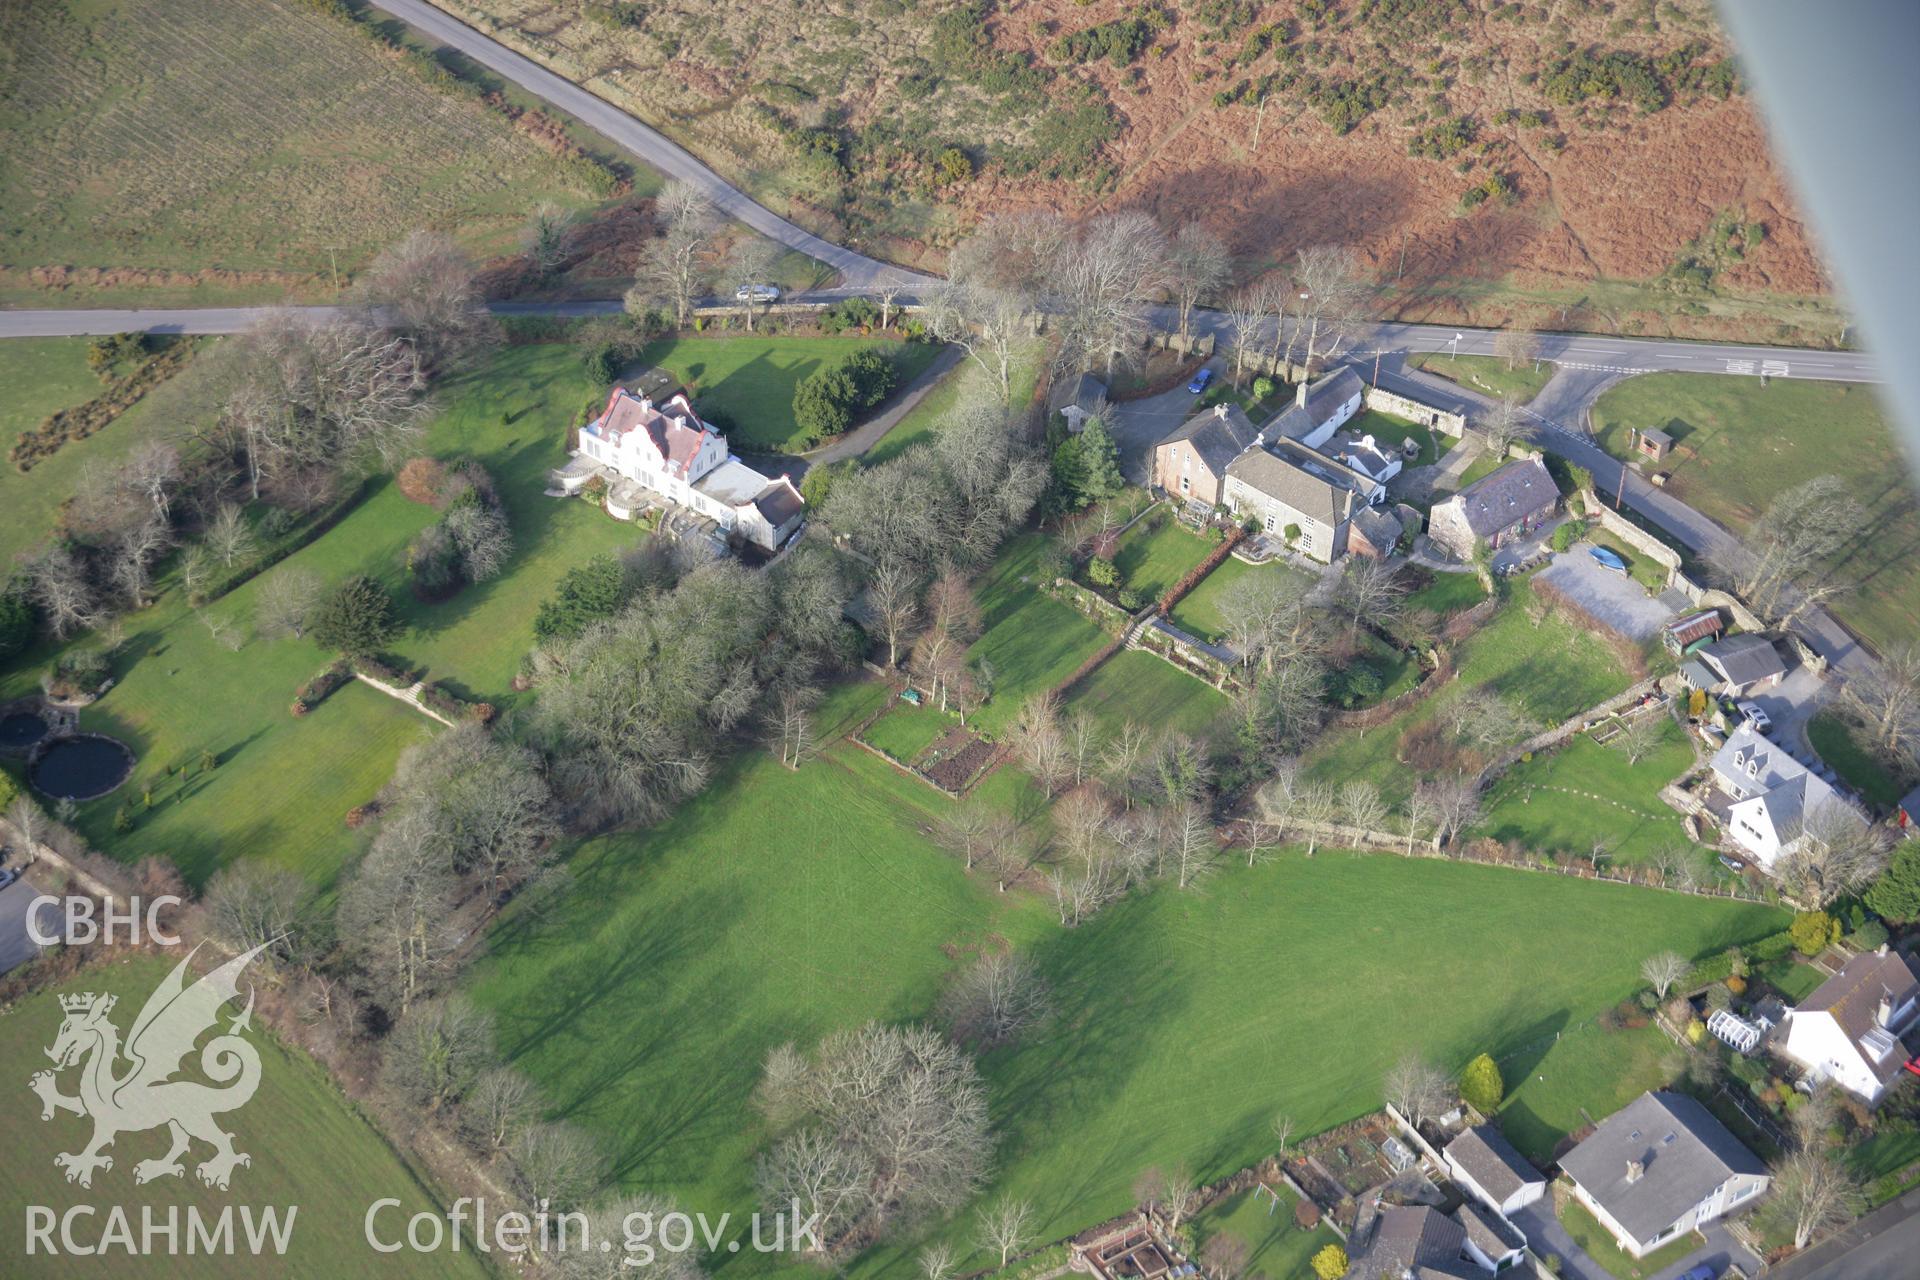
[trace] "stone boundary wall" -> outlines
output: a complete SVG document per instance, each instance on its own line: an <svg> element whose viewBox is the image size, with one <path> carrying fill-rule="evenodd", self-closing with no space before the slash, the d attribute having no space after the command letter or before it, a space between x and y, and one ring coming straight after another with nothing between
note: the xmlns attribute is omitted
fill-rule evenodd
<svg viewBox="0 0 1920 1280"><path fill-rule="evenodd" d="M1636 683L1621 693L1529 738L1508 750L1482 771L1477 783L1482 788L1509 769L1524 755L1558 747L1594 722L1606 719L1629 707L1646 694L1659 691L1661 677L1651 676Z"/></svg>
<svg viewBox="0 0 1920 1280"><path fill-rule="evenodd" d="M1406 709L1431 696L1455 672L1450 652L1442 648L1438 653L1438 662L1415 687L1373 707L1337 712L1329 718L1328 726L1338 728L1370 728L1387 722Z"/></svg>
<svg viewBox="0 0 1920 1280"><path fill-rule="evenodd" d="M1430 404L1377 387L1368 386L1363 394L1363 406L1409 419L1434 427L1457 439L1465 433L1467 423L1464 415L1446 411Z"/></svg>
<svg viewBox="0 0 1920 1280"><path fill-rule="evenodd" d="M1227 665L1199 646L1198 642L1164 620L1152 619L1149 626L1138 629L1128 646L1153 654L1223 691L1233 678L1233 672ZM1162 625L1150 625L1156 621Z"/></svg>

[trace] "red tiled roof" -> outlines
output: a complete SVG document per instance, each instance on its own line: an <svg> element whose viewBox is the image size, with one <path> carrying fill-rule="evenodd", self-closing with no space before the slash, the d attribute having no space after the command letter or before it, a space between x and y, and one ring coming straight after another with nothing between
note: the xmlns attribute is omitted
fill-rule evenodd
<svg viewBox="0 0 1920 1280"><path fill-rule="evenodd" d="M596 434L610 443L617 443L629 430L645 430L670 471L684 477L711 431L696 415L684 395L676 395L660 407L617 386L611 394L605 411L592 427Z"/></svg>

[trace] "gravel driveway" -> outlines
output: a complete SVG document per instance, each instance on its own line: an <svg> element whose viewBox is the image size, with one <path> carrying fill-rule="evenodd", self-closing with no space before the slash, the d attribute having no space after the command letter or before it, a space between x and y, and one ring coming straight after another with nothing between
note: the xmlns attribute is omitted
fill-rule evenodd
<svg viewBox="0 0 1920 1280"><path fill-rule="evenodd" d="M1167 391L1140 399L1112 404L1108 425L1119 451L1123 474L1130 483L1144 485L1150 480L1153 446L1200 410L1201 397L1187 392L1183 383ZM1218 369L1218 365L1210 361L1209 366Z"/></svg>
<svg viewBox="0 0 1920 1280"><path fill-rule="evenodd" d="M1535 576L1553 583L1600 621L1637 640L1649 639L1673 614L1664 604L1648 595L1631 577L1602 568L1583 545L1557 555Z"/></svg>

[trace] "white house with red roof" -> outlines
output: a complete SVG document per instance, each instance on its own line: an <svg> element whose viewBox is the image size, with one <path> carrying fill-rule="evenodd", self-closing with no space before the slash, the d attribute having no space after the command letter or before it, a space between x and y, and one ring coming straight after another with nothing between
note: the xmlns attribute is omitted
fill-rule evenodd
<svg viewBox="0 0 1920 1280"><path fill-rule="evenodd" d="M579 430L579 447L570 463L552 474L559 491L578 494L596 474L609 483L605 508L619 519L632 519L660 499L713 521L721 533L772 551L782 545L801 525L805 502L786 475L767 477L730 454L725 436L702 421L682 392L660 403L616 385L601 416Z"/></svg>

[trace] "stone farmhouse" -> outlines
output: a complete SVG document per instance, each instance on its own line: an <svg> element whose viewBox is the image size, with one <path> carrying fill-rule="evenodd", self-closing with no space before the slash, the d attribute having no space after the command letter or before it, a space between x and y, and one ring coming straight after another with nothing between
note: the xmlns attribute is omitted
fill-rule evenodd
<svg viewBox="0 0 1920 1280"><path fill-rule="evenodd" d="M787 476L767 477L730 454L725 436L700 420L683 393L657 404L650 398L615 386L601 415L579 431L579 447L569 463L551 474L560 492L578 493L596 476L608 483L606 509L619 519L633 519L650 505L666 502L711 522L717 535L773 552L793 536L803 521L804 501Z"/></svg>
<svg viewBox="0 0 1920 1280"><path fill-rule="evenodd" d="M1627 1253L1636 1259L1751 1201L1771 1184L1766 1164L1740 1142L1698 1100L1671 1092L1648 1092L1602 1122L1594 1133L1559 1160L1576 1198L1587 1207Z"/></svg>
<svg viewBox="0 0 1920 1280"><path fill-rule="evenodd" d="M1750 720L1739 725L1713 757L1711 768L1715 787L1727 799L1726 835L1763 870L1772 873L1781 858L1794 852L1809 817L1833 805L1860 822L1865 819L1824 780L1754 728Z"/></svg>
<svg viewBox="0 0 1920 1280"><path fill-rule="evenodd" d="M1428 530L1433 542L1458 559L1470 560L1478 543L1483 541L1493 550L1544 525L1556 512L1560 495L1551 475L1537 457L1510 462L1431 508Z"/></svg>
<svg viewBox="0 0 1920 1280"><path fill-rule="evenodd" d="M1879 1103L1909 1057L1901 1038L1920 1015L1920 982L1909 961L1882 945L1877 951L1857 955L1784 1018L1771 1043L1776 1053L1806 1071L1805 1084L1830 1082L1871 1107Z"/></svg>
<svg viewBox="0 0 1920 1280"><path fill-rule="evenodd" d="M1349 527L1356 512L1384 498L1385 486L1296 441L1282 437L1267 447L1262 440L1229 463L1223 492L1225 505L1237 517L1252 516L1271 537L1288 537L1293 546L1315 560L1327 564L1347 552Z"/></svg>
<svg viewBox="0 0 1920 1280"><path fill-rule="evenodd" d="M1230 463L1253 445L1259 433L1242 409L1235 404L1223 403L1190 418L1155 447L1152 484L1183 501L1211 508L1223 504L1225 475Z"/></svg>

